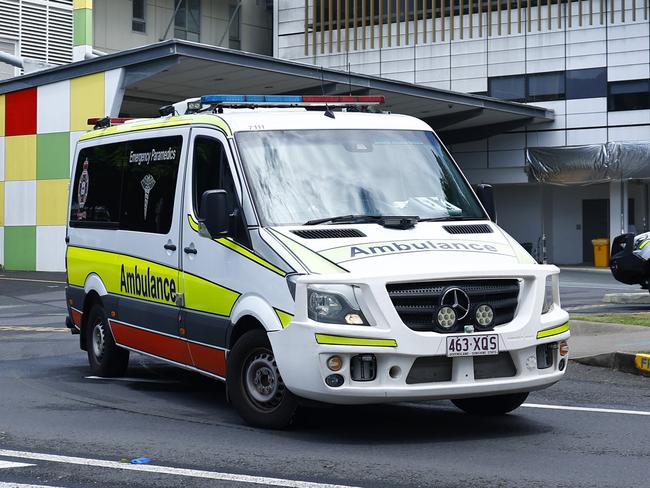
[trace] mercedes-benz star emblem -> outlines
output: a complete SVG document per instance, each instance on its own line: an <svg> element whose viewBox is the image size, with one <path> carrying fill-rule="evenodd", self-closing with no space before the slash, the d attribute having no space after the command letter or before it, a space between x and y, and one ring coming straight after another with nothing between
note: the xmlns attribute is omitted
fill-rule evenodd
<svg viewBox="0 0 650 488"><path fill-rule="evenodd" d="M446 290L442 296L440 306L443 307L449 307L455 312L457 322L463 319L468 315L470 308L470 301L466 292L459 288L454 287Z"/></svg>

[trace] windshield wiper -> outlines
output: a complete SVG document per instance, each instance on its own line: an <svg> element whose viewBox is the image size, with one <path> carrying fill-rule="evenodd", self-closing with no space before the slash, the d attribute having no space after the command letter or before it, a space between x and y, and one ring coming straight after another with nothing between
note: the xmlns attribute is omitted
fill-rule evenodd
<svg viewBox="0 0 650 488"><path fill-rule="evenodd" d="M302 225L316 225L330 222L333 223L355 223L372 222L376 222L382 219L382 216L378 215L350 214L351 215L346 215L322 218L307 221Z"/></svg>
<svg viewBox="0 0 650 488"><path fill-rule="evenodd" d="M486 220L488 219L478 217L456 216L445 216L443 217L421 218L419 222L426 222L449 221L457 221L478 220Z"/></svg>
<svg viewBox="0 0 650 488"><path fill-rule="evenodd" d="M418 216L401 216L375 215L354 214L348 215L310 220L302 225L316 225L326 223L377 223L385 227L392 228L407 229L412 227L420 220Z"/></svg>

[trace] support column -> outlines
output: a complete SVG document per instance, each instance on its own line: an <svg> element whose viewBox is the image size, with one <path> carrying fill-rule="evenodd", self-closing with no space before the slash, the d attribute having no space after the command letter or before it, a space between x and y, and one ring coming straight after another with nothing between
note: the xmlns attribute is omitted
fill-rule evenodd
<svg viewBox="0 0 650 488"><path fill-rule="evenodd" d="M628 183L624 181L616 181L609 184L609 200L610 214L609 223L610 245L615 237L628 231Z"/></svg>
<svg viewBox="0 0 650 488"><path fill-rule="evenodd" d="M88 58L92 54L93 44L93 0L74 0L73 6L74 24L74 34L73 61L81 61Z"/></svg>

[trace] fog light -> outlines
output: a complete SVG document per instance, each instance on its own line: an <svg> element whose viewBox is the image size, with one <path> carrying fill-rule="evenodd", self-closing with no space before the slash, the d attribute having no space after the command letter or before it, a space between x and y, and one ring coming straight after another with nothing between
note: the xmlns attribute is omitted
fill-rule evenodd
<svg viewBox="0 0 650 488"><path fill-rule="evenodd" d="M332 371L339 371L342 367L342 359L338 356L331 356L327 361L327 367Z"/></svg>
<svg viewBox="0 0 650 488"><path fill-rule="evenodd" d="M477 309L475 314L476 320L479 326L485 328L489 327L492 323L494 319L494 313L492 308L488 305L480 305Z"/></svg>
<svg viewBox="0 0 650 488"><path fill-rule="evenodd" d="M559 351L561 356L565 356L568 355L569 351L568 341L561 341L559 344Z"/></svg>
<svg viewBox="0 0 650 488"><path fill-rule="evenodd" d="M337 388L335 387L339 387L344 384L344 379L342 375L338 374L334 374L327 376L325 379L326 384L330 387Z"/></svg>
<svg viewBox="0 0 650 488"><path fill-rule="evenodd" d="M451 307L445 306L440 308L437 315L437 319L438 323L442 328L446 329L450 329L455 325L456 321L456 313Z"/></svg>

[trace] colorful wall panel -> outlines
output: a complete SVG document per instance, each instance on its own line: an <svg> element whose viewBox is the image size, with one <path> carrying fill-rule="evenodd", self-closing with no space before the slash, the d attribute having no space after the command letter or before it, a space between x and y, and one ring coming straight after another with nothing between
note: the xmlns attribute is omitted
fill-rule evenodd
<svg viewBox="0 0 650 488"><path fill-rule="evenodd" d="M64 271L64 265L68 191L72 158L78 138L88 129L87 119L107 115L118 116L123 92L121 88L122 70L119 69L0 95L0 265L9 270Z"/></svg>

